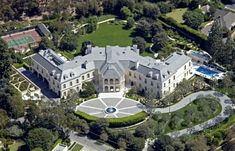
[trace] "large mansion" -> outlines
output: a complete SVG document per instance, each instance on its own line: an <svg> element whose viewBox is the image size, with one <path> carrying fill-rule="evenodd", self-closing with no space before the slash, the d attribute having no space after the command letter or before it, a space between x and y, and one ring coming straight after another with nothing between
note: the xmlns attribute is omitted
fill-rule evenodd
<svg viewBox="0 0 235 151"><path fill-rule="evenodd" d="M128 87L129 88L134 87L141 91L147 92L158 98L160 98L173 91L177 84L184 79L188 79L193 76L192 71L192 63L191 58L180 52L175 52L163 61L156 60L150 57L143 57L139 55L139 50L135 44L134 46L130 47L109 46L103 47L94 47L88 46L85 56L78 56L70 61L64 61L60 56L50 49L42 50L32 57L32 71L36 73L48 82L50 89L60 96L60 98L65 98L73 91L79 92L82 88L82 84L87 81L93 81L98 92L117 92L123 90Z"/></svg>

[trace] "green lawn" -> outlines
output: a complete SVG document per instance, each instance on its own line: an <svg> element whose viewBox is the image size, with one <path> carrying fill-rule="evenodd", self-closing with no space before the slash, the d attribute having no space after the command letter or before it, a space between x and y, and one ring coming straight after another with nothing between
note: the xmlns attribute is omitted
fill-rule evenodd
<svg viewBox="0 0 235 151"><path fill-rule="evenodd" d="M82 145L78 144L76 144L72 149L71 151L79 151L84 147Z"/></svg>
<svg viewBox="0 0 235 151"><path fill-rule="evenodd" d="M22 141L16 141L11 145L9 145L9 147L10 151L17 151L19 147L24 145L25 143Z"/></svg>
<svg viewBox="0 0 235 151"><path fill-rule="evenodd" d="M78 55L80 51L82 43L85 41L89 41L93 42L96 46L103 47L107 46L108 45L113 46L117 45L122 46L131 46L133 37L132 36L133 29L127 29L129 30L123 29L123 27L124 25L119 22L120 23L107 23L101 24L99 25L97 30L90 34L85 34L78 38L78 47L76 51L72 52L66 52L61 51L58 53L60 53L64 56L69 59L72 59L73 57ZM141 55L144 56L148 56L153 57L153 54L149 52L145 52ZM147 43L147 46L150 46L150 43Z"/></svg>
<svg viewBox="0 0 235 151"><path fill-rule="evenodd" d="M91 41L96 44L95 45L103 47L107 45L115 45L124 46L128 46L132 44L132 38L131 36L132 30L127 30L123 29L123 25L119 24L109 23L105 23L100 25L99 25L98 29L94 32L93 33L84 35L79 38L79 46L78 50L80 50L82 42L86 41L87 40Z"/></svg>
<svg viewBox="0 0 235 151"><path fill-rule="evenodd" d="M177 22L182 23L184 22L183 18L183 14L187 11L187 8L178 8L180 9L175 9L171 12L166 14L167 17L170 17L176 20Z"/></svg>
<svg viewBox="0 0 235 151"><path fill-rule="evenodd" d="M163 114L157 114L153 116L153 117L156 122L156 127L157 125L161 125L164 130L164 133L173 132L171 131L179 130L193 126L204 122L214 117L220 113L222 108L218 101L212 98L201 98L199 99L192 102L192 103L181 109L171 113L172 114L167 113Z"/></svg>

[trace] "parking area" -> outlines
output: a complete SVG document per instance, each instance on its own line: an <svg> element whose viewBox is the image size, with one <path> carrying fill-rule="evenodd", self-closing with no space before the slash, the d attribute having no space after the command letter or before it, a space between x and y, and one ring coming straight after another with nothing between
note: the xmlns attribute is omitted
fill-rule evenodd
<svg viewBox="0 0 235 151"><path fill-rule="evenodd" d="M29 79L36 85L41 89L41 93L48 99L57 100L59 99L59 96L49 89L48 84L46 80L44 82L43 79L39 77L34 73L31 72L31 71L24 68L18 68L20 69L16 69L24 75Z"/></svg>

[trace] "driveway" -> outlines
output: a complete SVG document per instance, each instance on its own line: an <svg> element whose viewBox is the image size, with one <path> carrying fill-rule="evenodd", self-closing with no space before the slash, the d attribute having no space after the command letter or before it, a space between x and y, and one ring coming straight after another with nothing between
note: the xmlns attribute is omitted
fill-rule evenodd
<svg viewBox="0 0 235 151"><path fill-rule="evenodd" d="M192 127L177 131L169 133L166 134L174 138L177 137L183 136L184 135L188 135L197 132L199 132L205 129L213 126L223 121L227 118L232 114L233 105L234 105L229 97L221 93L214 91L201 91L192 94L184 98L179 102L169 107L163 108L156 108L153 112L167 113L176 111L184 107L189 104L194 100L198 98L198 97L211 95L212 96L218 98L218 100L222 107L221 113L215 117L205 122ZM143 151L147 151L148 146L152 144L158 138L156 138L153 140L148 139L145 143L145 147L143 150Z"/></svg>
<svg viewBox="0 0 235 151"><path fill-rule="evenodd" d="M105 144L102 144L96 141L97 140L90 139L86 136L80 136L75 133L76 132L70 132L70 137L69 135L70 140L78 143L82 145L83 147L82 151L107 151L114 150L114 148L112 148L112 147Z"/></svg>

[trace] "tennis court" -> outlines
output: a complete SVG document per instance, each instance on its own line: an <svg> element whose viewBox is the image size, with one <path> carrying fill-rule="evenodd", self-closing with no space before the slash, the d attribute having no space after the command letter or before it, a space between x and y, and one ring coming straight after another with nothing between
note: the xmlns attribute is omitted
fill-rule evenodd
<svg viewBox="0 0 235 151"><path fill-rule="evenodd" d="M17 37L8 41L7 43L9 48L17 47L20 46L24 46L34 42L33 37L30 35L26 35L28 36L21 37Z"/></svg>

